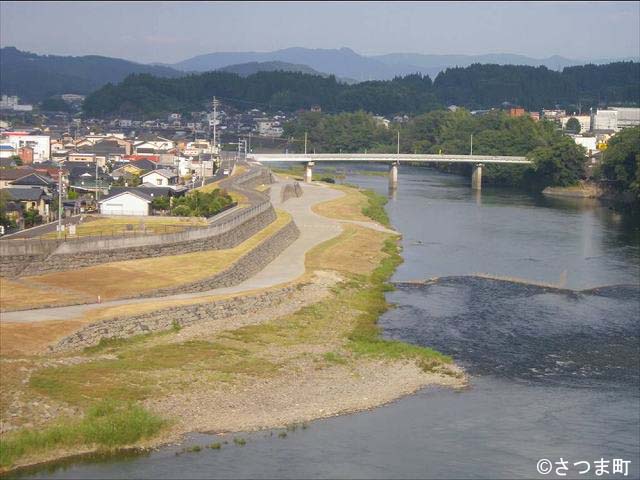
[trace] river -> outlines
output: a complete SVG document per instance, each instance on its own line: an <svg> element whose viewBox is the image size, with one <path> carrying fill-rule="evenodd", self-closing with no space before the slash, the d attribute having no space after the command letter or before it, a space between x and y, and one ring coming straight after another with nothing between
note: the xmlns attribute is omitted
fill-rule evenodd
<svg viewBox="0 0 640 480"><path fill-rule="evenodd" d="M552 199L510 190L485 188L480 194L470 190L468 179L421 168L403 166L400 170L398 189L386 208L393 224L403 235L403 263L391 279L396 282L435 279L425 285L401 285L387 297L395 306L379 319L385 336L435 348L451 356L471 374L470 388L458 392L434 387L368 412L316 421L281 438L278 430L221 437L230 443L221 449L175 455L183 447L166 447L142 457L76 464L35 474L39 478L624 478L640 478L640 247L637 221L591 201ZM347 175L347 181L387 194L387 178L381 175ZM555 462L567 461L567 477L538 474L536 464L542 458ZM204 445L222 438L199 434L190 436L185 443ZM630 462L627 476L612 474L614 458ZM596 460L607 460L609 475L596 475ZM232 445L235 436L242 436L248 443L243 447ZM509 278L518 282L478 277L473 273ZM537 284L554 284L565 289L546 288ZM589 473L578 474L585 466L589 462Z"/></svg>

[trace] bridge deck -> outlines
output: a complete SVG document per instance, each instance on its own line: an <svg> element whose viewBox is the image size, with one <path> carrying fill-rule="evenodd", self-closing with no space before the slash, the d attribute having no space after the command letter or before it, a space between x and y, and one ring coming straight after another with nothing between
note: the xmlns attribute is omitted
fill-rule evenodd
<svg viewBox="0 0 640 480"><path fill-rule="evenodd" d="M387 163L396 162L435 162L458 163L467 163L522 164L529 164L533 163L523 156L494 156L472 155L428 154L250 154L246 158L260 162L373 162L383 162Z"/></svg>

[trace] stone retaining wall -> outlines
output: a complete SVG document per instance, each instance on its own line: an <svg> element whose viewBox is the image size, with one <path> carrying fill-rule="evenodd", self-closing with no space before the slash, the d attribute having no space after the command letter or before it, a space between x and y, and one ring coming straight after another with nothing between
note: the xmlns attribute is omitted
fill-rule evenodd
<svg viewBox="0 0 640 480"><path fill-rule="evenodd" d="M242 257L227 269L211 277L192 283L156 290L151 293L144 293L137 296L144 297L150 296L154 297L185 293L201 292L213 289L237 285L251 277L263 269L299 237L300 231L294 222L290 220L288 224Z"/></svg>
<svg viewBox="0 0 640 480"><path fill-rule="evenodd" d="M109 250L99 250L67 254L55 254L37 261L33 261L20 272L20 276L37 275L53 272L77 269L112 262L184 254L200 251L233 248L269 225L278 217L272 207L239 225L234 229L226 233L188 242L182 242Z"/></svg>
<svg viewBox="0 0 640 480"><path fill-rule="evenodd" d="M210 320L223 319L238 315L243 315L264 310L288 301L294 293L307 287L300 285L293 285L257 294L198 304L172 307L132 316L111 318L89 325L61 340L55 345L48 347L53 352L61 352L80 349L98 344L102 339L125 338L136 335L168 330L177 325L182 327Z"/></svg>

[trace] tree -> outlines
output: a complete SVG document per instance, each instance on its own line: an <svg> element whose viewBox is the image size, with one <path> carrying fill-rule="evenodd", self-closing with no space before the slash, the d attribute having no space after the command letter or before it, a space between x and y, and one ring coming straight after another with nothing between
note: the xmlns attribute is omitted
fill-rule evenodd
<svg viewBox="0 0 640 480"><path fill-rule="evenodd" d="M36 209L31 208L24 212L25 227L28 228L42 223L42 218Z"/></svg>
<svg viewBox="0 0 640 480"><path fill-rule="evenodd" d="M609 141L607 149L603 153L603 162L601 168L602 173L604 177L615 182L615 188L620 193L628 192L633 195L635 202L640 202L640 127L625 128Z"/></svg>
<svg viewBox="0 0 640 480"><path fill-rule="evenodd" d="M574 117L572 117L567 120L565 127L565 131L568 133L579 134L581 130L581 125L579 121Z"/></svg>
<svg viewBox="0 0 640 480"><path fill-rule="evenodd" d="M170 202L168 197L166 196L161 196L157 197L154 197L151 204L153 209L156 210L168 210L170 207Z"/></svg>
<svg viewBox="0 0 640 480"><path fill-rule="evenodd" d="M16 225L15 221L7 216L7 209L10 198L9 193L4 190L0 190L0 225L7 227L11 227L15 229Z"/></svg>
<svg viewBox="0 0 640 480"><path fill-rule="evenodd" d="M586 156L584 148L578 145L571 139L567 137L562 137L562 139L548 146L540 147L536 149L532 152L530 157L533 161L535 166L533 171L527 177L530 182L537 187L542 188L548 186L569 186L575 184L583 177L586 161Z"/></svg>
<svg viewBox="0 0 640 480"><path fill-rule="evenodd" d="M69 104L60 98L51 97L44 100L41 104L41 110L46 111L52 111L69 112L72 110Z"/></svg>

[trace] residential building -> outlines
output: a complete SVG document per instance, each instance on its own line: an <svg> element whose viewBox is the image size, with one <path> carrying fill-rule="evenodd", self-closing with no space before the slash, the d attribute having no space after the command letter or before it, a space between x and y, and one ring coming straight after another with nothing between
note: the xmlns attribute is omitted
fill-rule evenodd
<svg viewBox="0 0 640 480"><path fill-rule="evenodd" d="M14 146L10 144L4 143L5 144L0 144L0 158L11 158L17 155L17 151L15 147Z"/></svg>
<svg viewBox="0 0 640 480"><path fill-rule="evenodd" d="M155 186L177 186L178 176L173 171L166 169L158 169L147 173L141 176L142 183L149 183Z"/></svg>
<svg viewBox="0 0 640 480"><path fill-rule="evenodd" d="M508 109L508 115L511 117L518 117L525 116L526 112L524 108L520 107L512 107Z"/></svg>
<svg viewBox="0 0 640 480"><path fill-rule="evenodd" d="M17 186L3 189L8 195L8 200L20 203L25 212L31 209L37 210L39 215L46 221L50 221L50 207L51 197L43 188L37 187L22 187Z"/></svg>
<svg viewBox="0 0 640 480"><path fill-rule="evenodd" d="M31 147L33 150L33 159L34 163L39 163L50 159L50 136L46 135L32 135L27 132L4 132L0 138L0 143L12 145L16 151L23 147Z"/></svg>
<svg viewBox="0 0 640 480"><path fill-rule="evenodd" d="M128 190L110 194L106 197L99 201L100 214L105 215L149 216L152 199L152 195L143 193L138 190Z"/></svg>
<svg viewBox="0 0 640 480"><path fill-rule="evenodd" d="M4 188L9 187L12 182L32 173L35 171L33 168L27 167L20 167L18 168L6 168L0 169L0 188Z"/></svg>

